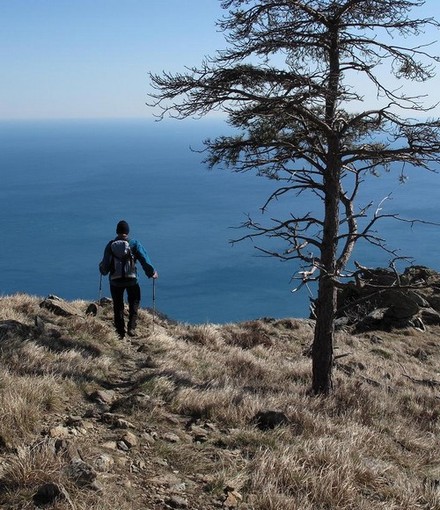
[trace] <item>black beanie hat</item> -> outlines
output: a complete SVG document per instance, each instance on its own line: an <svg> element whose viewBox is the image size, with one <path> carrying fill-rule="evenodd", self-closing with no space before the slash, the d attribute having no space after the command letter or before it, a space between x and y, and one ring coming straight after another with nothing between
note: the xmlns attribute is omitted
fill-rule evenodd
<svg viewBox="0 0 440 510"><path fill-rule="evenodd" d="M116 233L119 234L128 234L130 229L129 230L129 226L127 222L123 220L122 220L117 224Z"/></svg>

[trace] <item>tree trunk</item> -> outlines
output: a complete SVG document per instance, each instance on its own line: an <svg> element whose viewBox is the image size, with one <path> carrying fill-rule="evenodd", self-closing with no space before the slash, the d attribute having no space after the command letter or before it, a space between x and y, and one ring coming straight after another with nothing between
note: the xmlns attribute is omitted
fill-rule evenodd
<svg viewBox="0 0 440 510"><path fill-rule="evenodd" d="M334 324L334 317L336 306L336 291L333 278L327 275L323 275L320 281L317 305L317 319L315 329L312 353L313 363L312 361L313 378L312 389L315 394L328 394L332 388L332 372L333 350Z"/></svg>
<svg viewBox="0 0 440 510"><path fill-rule="evenodd" d="M312 387L314 394L328 394L332 388L332 369L333 355L334 321L336 310L336 288L335 281L337 277L336 266L339 226L340 165L338 163L338 140L334 139L329 145L329 164L324 179L325 201L325 211L321 255L321 271L319 284L316 314L317 318L316 322L312 352L313 383Z"/></svg>
<svg viewBox="0 0 440 510"><path fill-rule="evenodd" d="M313 378L312 389L315 394L328 394L332 388L332 369L333 355L334 321L336 309L336 293L335 280L337 276L336 271L336 259L338 243L339 223L340 177L341 167L339 130L335 128L327 137L328 148L326 169L323 175L324 203L325 210L324 215L320 265L320 276L316 314L317 318L312 351L312 361ZM326 124L330 127L334 127L337 100L340 76L339 55L339 42L338 23L329 26L329 77L327 89L325 112Z"/></svg>

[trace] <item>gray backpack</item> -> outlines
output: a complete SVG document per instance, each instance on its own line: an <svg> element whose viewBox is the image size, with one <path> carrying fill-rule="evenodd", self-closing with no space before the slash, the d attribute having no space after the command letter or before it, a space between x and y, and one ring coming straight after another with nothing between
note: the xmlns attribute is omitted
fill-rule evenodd
<svg viewBox="0 0 440 510"><path fill-rule="evenodd" d="M113 280L123 278L136 278L137 274L135 262L135 258L130 248L128 240L115 239L111 244L112 260L110 274L110 279Z"/></svg>

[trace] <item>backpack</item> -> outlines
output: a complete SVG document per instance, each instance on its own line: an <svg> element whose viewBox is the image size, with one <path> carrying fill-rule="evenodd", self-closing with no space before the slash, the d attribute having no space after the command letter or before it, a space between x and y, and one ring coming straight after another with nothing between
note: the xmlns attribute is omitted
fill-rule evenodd
<svg viewBox="0 0 440 510"><path fill-rule="evenodd" d="M112 257L110 275L110 279L113 280L123 278L136 278L137 276L135 262L135 258L130 248L128 241L119 239L117 239L112 242L110 247L111 249Z"/></svg>

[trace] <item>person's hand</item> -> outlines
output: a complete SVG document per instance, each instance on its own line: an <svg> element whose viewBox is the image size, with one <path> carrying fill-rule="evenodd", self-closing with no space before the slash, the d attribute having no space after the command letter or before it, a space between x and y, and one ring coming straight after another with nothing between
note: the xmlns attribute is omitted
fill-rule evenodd
<svg viewBox="0 0 440 510"><path fill-rule="evenodd" d="M158 278L158 274L157 271L155 271L152 277L153 279L157 279Z"/></svg>

